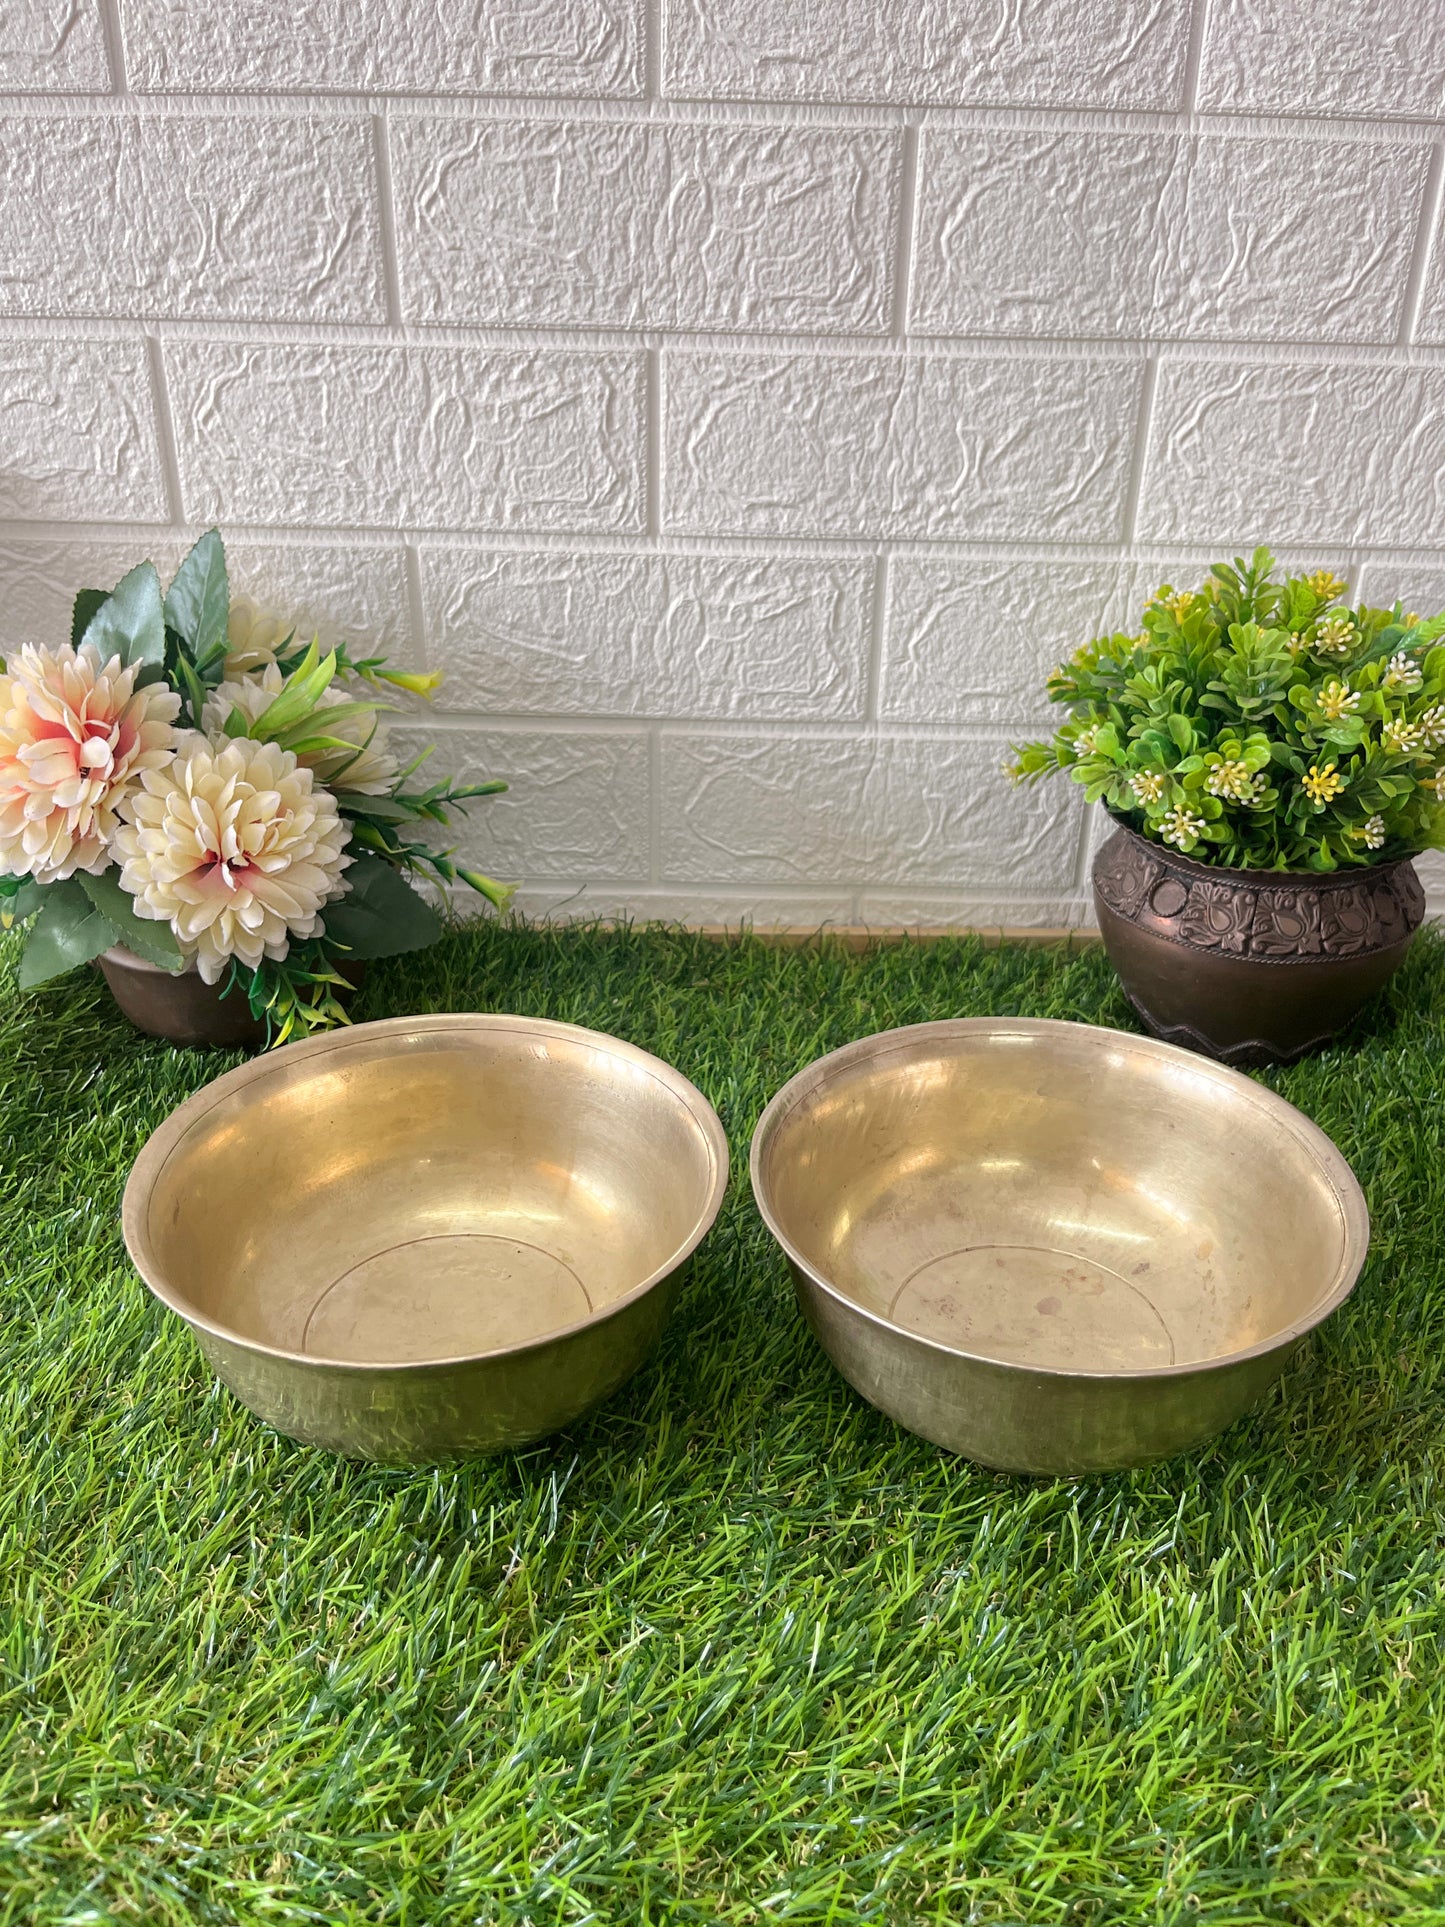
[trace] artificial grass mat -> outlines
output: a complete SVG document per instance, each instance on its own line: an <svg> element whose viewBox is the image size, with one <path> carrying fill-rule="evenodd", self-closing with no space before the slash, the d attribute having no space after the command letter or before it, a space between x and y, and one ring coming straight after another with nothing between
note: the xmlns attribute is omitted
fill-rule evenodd
<svg viewBox="0 0 1445 1927"><path fill-rule="evenodd" d="M1375 1220L1363 1284L1259 1411L1202 1451L1137 1474L1048 1483L987 1473L909 1437L851 1393L807 1336L746 1188L745 1143L764 1100L804 1062L864 1032L943 1015L1006 1012L1130 1024L1104 955L977 943L780 949L661 930L588 931L494 925L458 932L431 953L374 967L357 1014L504 1008L604 1027L672 1060L714 1100L735 1147L731 1193L652 1364L584 1424L516 1455L411 1473L342 1462L269 1433L216 1385L183 1327L152 1302L127 1264L116 1217L128 1163L166 1111L232 1060L172 1049L131 1032L89 973L28 999L13 991L14 940L0 948L0 1123L5 1371L0 1401L0 1921L8 1922L626 1922L1445 1922L1445 1528L1445 1166L1445 940L1429 937L1342 1047L1266 1080L1322 1123L1356 1166ZM266 1199L235 1195L216 1211L265 1211Z"/></svg>

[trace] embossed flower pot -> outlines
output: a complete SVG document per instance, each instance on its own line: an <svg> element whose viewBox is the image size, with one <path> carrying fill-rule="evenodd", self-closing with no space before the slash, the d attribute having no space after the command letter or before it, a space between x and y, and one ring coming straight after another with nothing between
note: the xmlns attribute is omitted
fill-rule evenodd
<svg viewBox="0 0 1445 1927"><path fill-rule="evenodd" d="M1092 873L1100 933L1134 1009L1154 1035L1236 1066L1289 1062L1326 1043L1397 970L1424 916L1424 893L1409 859L1331 874L1226 870L1197 863L1121 826L1096 854Z"/></svg>

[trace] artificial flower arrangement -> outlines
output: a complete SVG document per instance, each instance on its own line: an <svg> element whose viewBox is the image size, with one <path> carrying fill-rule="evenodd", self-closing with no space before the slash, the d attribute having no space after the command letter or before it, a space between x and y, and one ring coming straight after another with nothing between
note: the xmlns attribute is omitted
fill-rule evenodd
<svg viewBox="0 0 1445 1927"><path fill-rule="evenodd" d="M1216 564L1199 589L1177 591L1166 583L1144 609L1140 633L1111 635L1088 643L1048 678L1049 699L1069 706L1069 720L1048 739L1015 746L1014 777L1029 781L1062 768L1136 832L1214 866L1237 869L1325 872L1394 860L1445 844L1445 674L1445 613L1426 621L1394 609L1337 606L1348 586L1326 571L1276 582L1270 552L1260 547L1248 563Z"/></svg>
<svg viewBox="0 0 1445 1927"><path fill-rule="evenodd" d="M83 589L75 599L70 641L57 647L25 644L0 665L0 920L28 924L18 978L23 987L38 985L119 945L176 973L194 966L205 983L245 997L273 1044L347 1020L342 1001L354 964L427 946L443 932L436 910L412 887L416 880L463 881L500 908L509 890L423 840L423 826L449 823L452 808L507 788L504 782L421 784L415 779L430 750L401 768L388 745L382 694L397 689L430 696L441 678L388 669L383 656L356 658L340 647L325 653L229 590L224 544L214 529L199 539L164 593L154 565L142 562L110 592Z"/></svg>

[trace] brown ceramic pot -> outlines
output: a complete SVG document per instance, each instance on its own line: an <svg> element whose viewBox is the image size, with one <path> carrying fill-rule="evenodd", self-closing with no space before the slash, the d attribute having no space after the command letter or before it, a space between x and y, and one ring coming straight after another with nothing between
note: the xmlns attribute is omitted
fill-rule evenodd
<svg viewBox="0 0 1445 1927"><path fill-rule="evenodd" d="M1333 874L1226 870L1197 863L1121 826L1099 851L1093 865L1094 894L1101 935L1134 1009L1153 1034L1236 1066L1289 1062L1326 1043L1397 970L1424 916L1424 893L1409 859Z"/></svg>
<svg viewBox="0 0 1445 1927"><path fill-rule="evenodd" d="M223 998L220 985L208 986L193 968L173 974L138 957L123 947L115 946L96 959L119 1008L139 1030L181 1046L260 1050L266 1042L266 1026L252 1016L246 997L238 987ZM348 972L358 990L365 974L365 964L353 963ZM353 991L338 992L340 1002L349 1003Z"/></svg>
<svg viewBox="0 0 1445 1927"><path fill-rule="evenodd" d="M239 987L222 997L220 985L208 986L193 967L173 974L118 945L103 953L97 961L119 1008L138 1029L181 1046L260 1049L265 1041L265 1024L253 1018L246 997Z"/></svg>

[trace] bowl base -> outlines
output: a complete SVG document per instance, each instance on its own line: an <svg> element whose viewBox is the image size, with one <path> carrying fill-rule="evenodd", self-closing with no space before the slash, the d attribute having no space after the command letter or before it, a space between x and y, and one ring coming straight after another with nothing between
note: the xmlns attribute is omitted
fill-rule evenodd
<svg viewBox="0 0 1445 1927"><path fill-rule="evenodd" d="M534 1244L494 1234L470 1232L405 1239L361 1259L320 1290L306 1317L299 1349L308 1356L352 1362L420 1362L477 1355L527 1343L585 1319L594 1308L585 1287L566 1263Z"/></svg>
<svg viewBox="0 0 1445 1927"><path fill-rule="evenodd" d="M1142 1286L1092 1259L1064 1250L1025 1244L975 1244L929 1259L906 1279L888 1307L891 1320L917 1334L961 1350L1019 1364L1056 1369L1100 1371L1175 1365L1175 1345L1166 1322ZM1147 1260L1137 1267L1141 1278L1151 1270Z"/></svg>

